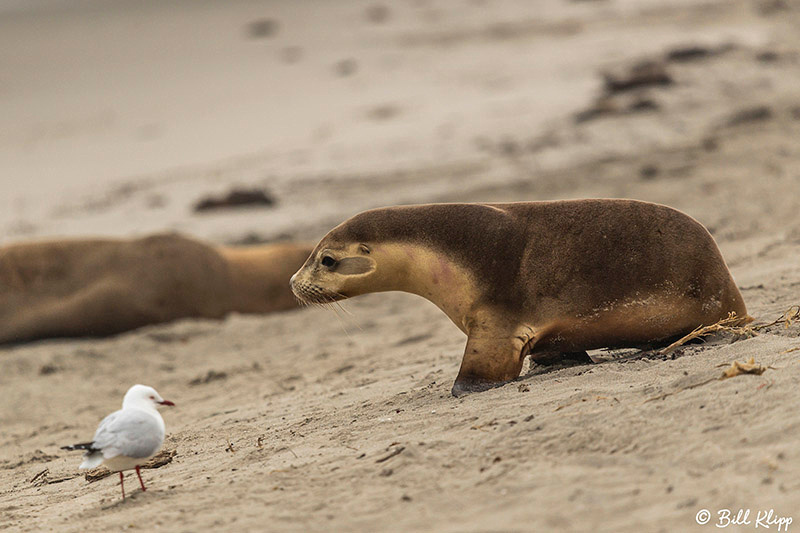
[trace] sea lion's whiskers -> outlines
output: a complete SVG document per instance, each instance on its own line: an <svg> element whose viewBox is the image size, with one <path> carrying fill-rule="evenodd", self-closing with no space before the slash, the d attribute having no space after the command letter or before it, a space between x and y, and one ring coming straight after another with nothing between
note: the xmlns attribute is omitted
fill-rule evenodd
<svg viewBox="0 0 800 533"><path fill-rule="evenodd" d="M355 315L344 307L340 301L335 301L334 304L345 313L346 317L349 317L351 323L357 327L360 331L364 331L362 327L358 323L355 319Z"/></svg>

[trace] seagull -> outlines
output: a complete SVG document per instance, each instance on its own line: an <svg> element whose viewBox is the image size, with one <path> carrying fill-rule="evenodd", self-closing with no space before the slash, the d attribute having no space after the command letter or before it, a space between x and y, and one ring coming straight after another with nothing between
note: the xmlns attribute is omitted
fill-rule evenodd
<svg viewBox="0 0 800 533"><path fill-rule="evenodd" d="M162 445L165 434L165 424L157 409L158 405L175 406L173 402L163 399L156 390L148 386L138 384L131 387L124 396L122 409L114 412L105 417L98 426L92 441L63 447L64 450L85 450L84 459L79 469L91 469L103 464L113 472L119 472L123 501L125 497L123 474L124 470L135 469L141 486L142 491L146 491L140 472L140 466L156 453Z"/></svg>

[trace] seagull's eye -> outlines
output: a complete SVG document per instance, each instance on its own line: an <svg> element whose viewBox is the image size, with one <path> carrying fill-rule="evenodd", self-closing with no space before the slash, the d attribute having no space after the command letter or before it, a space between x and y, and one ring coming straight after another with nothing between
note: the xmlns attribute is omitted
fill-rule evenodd
<svg viewBox="0 0 800 533"><path fill-rule="evenodd" d="M151 400L155 400L155 397L151 395L150 398Z"/></svg>
<svg viewBox="0 0 800 533"><path fill-rule="evenodd" d="M322 258L321 264L324 266L329 268L334 266L336 264L336 260L334 259L330 256L326 256Z"/></svg>

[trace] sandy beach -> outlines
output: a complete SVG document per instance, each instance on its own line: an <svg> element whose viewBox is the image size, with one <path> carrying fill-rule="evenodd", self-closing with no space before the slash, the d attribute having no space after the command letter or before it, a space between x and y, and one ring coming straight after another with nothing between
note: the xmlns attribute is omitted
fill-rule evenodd
<svg viewBox="0 0 800 533"><path fill-rule="evenodd" d="M0 243L82 236L129 237L174 230L216 243L316 241L337 223L364 209L388 205L435 202L497 202L599 197L632 198L670 205L700 220L716 240L757 324L772 323L800 301L800 4L792 0L588 0L230 1L6 1L0 9ZM312 308L216 321L186 320L101 339L51 340L0 349L0 529L12 531L714 531L719 510L750 510L750 524L729 525L724 531L753 531L760 511L795 520L783 532L800 528L800 413L796 396L800 370L800 322L778 322L745 339L724 333L666 354L625 350L592 352L598 364L542 366L526 364L519 379L500 388L455 399L450 393L467 339L432 303L413 295L384 292L342 302L348 313ZM142 472L149 490L140 492L130 472L123 502L115 476L89 483L77 468L81 457L58 447L88 439L104 415L118 408L125 390L135 382L151 385L178 406L164 411L171 462ZM195 214L196 201L237 187L266 189L277 201L272 206ZM768 368L763 374L717 380L726 366L751 359ZM703 526L695 519L704 508L713 518Z"/></svg>

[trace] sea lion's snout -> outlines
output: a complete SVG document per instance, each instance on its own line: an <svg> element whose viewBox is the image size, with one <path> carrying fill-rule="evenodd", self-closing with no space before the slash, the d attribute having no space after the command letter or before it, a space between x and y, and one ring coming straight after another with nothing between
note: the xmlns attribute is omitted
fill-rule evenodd
<svg viewBox="0 0 800 533"><path fill-rule="evenodd" d="M315 269L305 266L291 277L290 284L292 291L301 304L306 305L331 303L346 298L343 294L339 293L334 284L333 288L330 280L325 279L318 275Z"/></svg>
<svg viewBox="0 0 800 533"><path fill-rule="evenodd" d="M303 276L302 277L303 267L295 273L295 274L291 276L289 285L292 291L297 298L304 302L306 302L309 298L307 287L309 284L305 281L302 280Z"/></svg>
<svg viewBox="0 0 800 533"><path fill-rule="evenodd" d="M303 304L327 304L370 291L368 278L375 272L378 263L370 256L371 250L366 244L360 243L330 243L324 238L306 262L290 279L290 287L297 298Z"/></svg>

